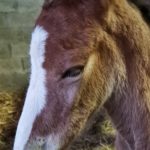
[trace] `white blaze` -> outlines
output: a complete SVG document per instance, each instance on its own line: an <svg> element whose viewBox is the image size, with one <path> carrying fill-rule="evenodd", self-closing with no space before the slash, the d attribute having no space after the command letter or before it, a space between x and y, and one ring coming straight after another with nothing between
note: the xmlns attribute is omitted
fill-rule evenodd
<svg viewBox="0 0 150 150"><path fill-rule="evenodd" d="M25 146L26 145L28 140L31 133L32 127L37 115L40 113L44 106L46 102L46 89L45 85L46 77L46 72L42 66L45 58L44 59L45 49L45 43L48 36L48 34L42 27L38 26L37 26L32 34L32 38L30 47L31 65L31 75L29 87L27 93L25 102L22 114L21 115L17 129L14 146L14 150L24 150Z"/></svg>

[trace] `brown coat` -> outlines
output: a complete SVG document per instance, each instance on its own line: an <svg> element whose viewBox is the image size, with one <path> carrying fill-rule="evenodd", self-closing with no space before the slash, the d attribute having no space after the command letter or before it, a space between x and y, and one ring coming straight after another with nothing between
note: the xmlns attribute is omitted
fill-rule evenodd
<svg viewBox="0 0 150 150"><path fill-rule="evenodd" d="M88 120L96 110L100 109L102 105L106 108L117 131L116 146L117 150L150 150L150 29L142 17L139 11L125 0L54 0L53 2L47 1L45 3L36 24L42 26L51 36L47 39L46 50L46 59L43 65L47 72L47 79L46 83L48 92L46 108L42 112L37 118L32 129L32 136L46 136L52 133L61 133L62 137L61 142L61 149L66 149L72 141L72 140L78 136ZM75 64L82 64L84 68L82 75L79 81L68 87L71 88L75 86L77 87L75 94L71 103L66 102L66 92L68 88L67 80L57 80L57 76L63 73L68 66L72 66Z"/></svg>

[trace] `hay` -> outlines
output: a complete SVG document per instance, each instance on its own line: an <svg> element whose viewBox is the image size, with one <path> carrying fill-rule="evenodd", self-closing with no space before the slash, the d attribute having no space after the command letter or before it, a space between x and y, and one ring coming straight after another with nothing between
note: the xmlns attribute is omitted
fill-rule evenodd
<svg viewBox="0 0 150 150"><path fill-rule="evenodd" d="M12 145L14 140L14 137L18 120L18 119L20 115L23 103L24 95L24 94L2 92L0 92L0 140L0 150L8 150L12 149ZM90 128L83 133L72 145L69 150L113 150L114 146L114 144L113 146L115 132L114 131L109 120L102 114L96 116Z"/></svg>
<svg viewBox="0 0 150 150"><path fill-rule="evenodd" d="M107 113L103 110L99 112L98 112L90 123L91 124L89 128L83 132L79 138L75 141L69 150L113 150L114 148L115 131L112 127L112 125L106 114Z"/></svg>
<svg viewBox="0 0 150 150"><path fill-rule="evenodd" d="M0 150L10 150L12 147L13 140L15 132L17 121L19 117L20 111L21 110L20 107L22 103L22 96L21 94L11 93L4 92L0 92L0 125Z"/></svg>

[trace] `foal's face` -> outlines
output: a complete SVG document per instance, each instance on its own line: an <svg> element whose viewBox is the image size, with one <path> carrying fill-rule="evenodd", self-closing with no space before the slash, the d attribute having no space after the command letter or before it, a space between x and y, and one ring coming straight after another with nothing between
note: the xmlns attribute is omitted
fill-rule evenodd
<svg viewBox="0 0 150 150"><path fill-rule="evenodd" d="M98 92L92 88L97 86L97 81L92 82L91 77L97 78L96 72L93 75L93 70L97 68L97 63L98 59L96 54L97 44L97 35L98 33L96 20L95 22L90 9L86 13L86 9L82 6L77 8L75 7L70 8L69 6L58 5L51 8L44 8L37 21L35 28L33 32L30 50L31 62L31 76L30 83L25 103L18 127L15 141L14 150L33 149L34 146L41 146L47 150L58 150L63 144L70 132L73 132L74 128L78 128L79 124L84 120L85 120L82 109L82 105L90 103L87 97L93 98L98 95ZM71 122L76 120L76 116L72 116L73 108L78 109L77 103L80 103L81 98L84 104L81 104L77 115L81 115L80 119L75 123ZM91 85L91 88L82 88ZM89 109L87 115L88 117L91 110ZM95 107L94 103L89 105ZM81 116L83 118L80 123Z"/></svg>
<svg viewBox="0 0 150 150"><path fill-rule="evenodd" d="M48 11L48 14L42 14L39 18L37 22L33 36L33 39L36 38L36 34L44 38L40 40L43 41L43 51L44 49L43 56L43 62L41 65L45 73L44 78L45 98L45 104L40 114L36 119L33 126L32 133L31 137L40 136L47 136L50 134L60 134L65 128L73 103L78 95L81 82L83 78L83 72L85 71L85 67L88 61L90 55L92 54L94 46L94 36L91 26L89 28L84 22L77 13L73 12L66 11L62 7L56 8L58 9ZM37 47L35 54L36 53L40 53L41 49ZM32 47L31 49L31 59L34 58L34 53L32 56ZM35 58L35 61L39 61L39 58ZM42 42L38 41L41 44L38 46L42 45Z"/></svg>

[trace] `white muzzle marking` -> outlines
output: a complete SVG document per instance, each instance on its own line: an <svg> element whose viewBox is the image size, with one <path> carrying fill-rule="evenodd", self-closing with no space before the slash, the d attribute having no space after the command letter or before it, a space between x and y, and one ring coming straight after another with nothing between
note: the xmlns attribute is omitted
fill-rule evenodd
<svg viewBox="0 0 150 150"><path fill-rule="evenodd" d="M20 118L17 129L14 145L14 150L24 150L27 143L29 139L31 132L33 124L38 114L40 114L40 113L44 107L46 102L46 94L47 96L45 83L46 79L46 72L44 68L42 66L45 59L44 55L45 53L45 45L48 34L42 27L38 26L37 26L32 34L32 38L30 47L31 65L31 75L30 82L26 97L24 106L23 111Z"/></svg>

